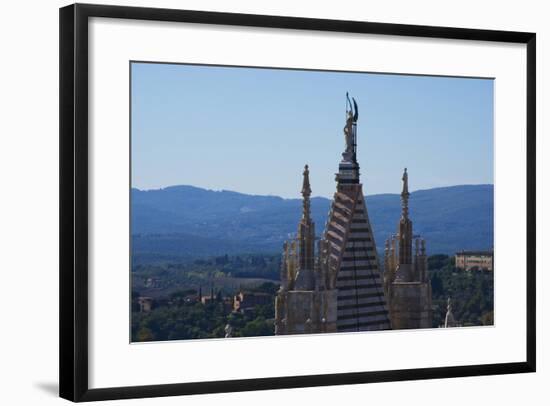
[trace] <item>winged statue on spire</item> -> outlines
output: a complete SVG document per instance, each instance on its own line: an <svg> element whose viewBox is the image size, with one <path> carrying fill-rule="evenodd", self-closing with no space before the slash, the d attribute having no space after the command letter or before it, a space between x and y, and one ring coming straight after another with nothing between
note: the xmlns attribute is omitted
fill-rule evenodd
<svg viewBox="0 0 550 406"><path fill-rule="evenodd" d="M354 127L357 122L358 118L358 107L356 101L352 96L351 101L348 92L346 93L346 124L343 130L345 137L346 148L345 152L349 154L353 154L355 147L355 134Z"/></svg>

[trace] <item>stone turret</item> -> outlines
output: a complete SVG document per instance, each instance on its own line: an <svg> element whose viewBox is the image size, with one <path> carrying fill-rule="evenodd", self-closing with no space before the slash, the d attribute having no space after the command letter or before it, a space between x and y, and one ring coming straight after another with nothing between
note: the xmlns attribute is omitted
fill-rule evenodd
<svg viewBox="0 0 550 406"><path fill-rule="evenodd" d="M281 265L281 284L275 300L275 335L332 332L336 331L336 290L328 288L328 280L327 253L326 244L319 242L319 257L315 256L315 225L311 218L311 209L310 205L311 189L309 177L309 168L307 164L303 170L302 197L302 213L296 239L284 243Z"/></svg>
<svg viewBox="0 0 550 406"><path fill-rule="evenodd" d="M401 196L402 210L401 217L399 222L397 235L399 240L399 267L395 278L400 281L410 281L413 276L412 245L413 236L412 231L413 227L412 222L409 218L408 201L410 195L408 191L408 177L407 170L405 167L402 179L403 183Z"/></svg>
<svg viewBox="0 0 550 406"><path fill-rule="evenodd" d="M301 193L303 197L302 206L303 206L302 215L298 228L298 269L296 278L295 289L310 290L314 289L315 282L314 277L315 247L315 226L310 216L310 203L311 189L309 179L309 170L308 165L305 165L303 176L303 184Z"/></svg>
<svg viewBox="0 0 550 406"><path fill-rule="evenodd" d="M409 189L407 169L405 167L402 178L401 207L401 215L398 223L397 234L391 236L386 242L385 257L384 262L385 266L384 285L385 291L388 298L393 328L421 328L432 327L432 306L431 285L428 274L425 240L418 235L413 235L413 223L409 216Z"/></svg>

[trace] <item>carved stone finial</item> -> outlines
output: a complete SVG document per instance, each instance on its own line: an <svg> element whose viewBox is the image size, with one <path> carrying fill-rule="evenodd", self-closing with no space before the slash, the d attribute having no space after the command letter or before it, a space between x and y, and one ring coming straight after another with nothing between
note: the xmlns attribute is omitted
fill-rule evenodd
<svg viewBox="0 0 550 406"><path fill-rule="evenodd" d="M410 194L408 190L408 177L407 168L404 168L404 170L402 178L403 186L401 195L402 209L402 218L407 219L408 219L408 201Z"/></svg>
<svg viewBox="0 0 550 406"><path fill-rule="evenodd" d="M309 178L309 169L307 163L304 168L303 177L303 184L301 193L303 197L303 208L302 219L309 221L310 219L310 202L311 190Z"/></svg>
<svg viewBox="0 0 550 406"><path fill-rule="evenodd" d="M303 183L302 190L301 192L304 198L309 198L311 195L311 190L309 178L309 168L307 164L306 164L304 168L303 175Z"/></svg>
<svg viewBox="0 0 550 406"><path fill-rule="evenodd" d="M355 161L356 149L356 125L358 118L358 108L356 100L353 97L350 101L349 93L346 93L346 122L345 126L343 130L344 132L346 148L343 154L344 159L349 160Z"/></svg>

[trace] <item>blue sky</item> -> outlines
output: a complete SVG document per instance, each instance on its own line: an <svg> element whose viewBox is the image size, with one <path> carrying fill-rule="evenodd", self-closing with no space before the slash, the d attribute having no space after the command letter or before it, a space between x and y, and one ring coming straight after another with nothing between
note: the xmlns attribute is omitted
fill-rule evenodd
<svg viewBox="0 0 550 406"><path fill-rule="evenodd" d="M493 183L493 79L483 79L266 69L165 64L132 63L132 130L132 186L141 189L156 189L173 185L190 185L217 190L225 189L251 194L299 197L303 165L309 164L313 195L331 197L335 189L334 175L344 149L345 99L346 90L357 100L359 107L358 134L358 157L365 194L400 192L402 169L408 167L410 191L450 185Z"/></svg>

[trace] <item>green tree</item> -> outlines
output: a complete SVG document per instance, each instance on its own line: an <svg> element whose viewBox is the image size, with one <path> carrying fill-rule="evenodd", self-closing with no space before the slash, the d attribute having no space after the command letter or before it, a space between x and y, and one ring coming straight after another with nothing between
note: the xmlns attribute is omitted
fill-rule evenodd
<svg viewBox="0 0 550 406"><path fill-rule="evenodd" d="M436 270L443 269L449 262L449 255L438 254L437 255L433 255L428 257L428 269L431 270Z"/></svg>
<svg viewBox="0 0 550 406"><path fill-rule="evenodd" d="M144 341L153 341L155 338L153 332L148 328L142 327L137 334L137 341L143 342Z"/></svg>
<svg viewBox="0 0 550 406"><path fill-rule="evenodd" d="M264 319L264 318L260 316L253 320L249 322L243 327L241 333L245 337L264 336L274 335L273 328L273 323Z"/></svg>

